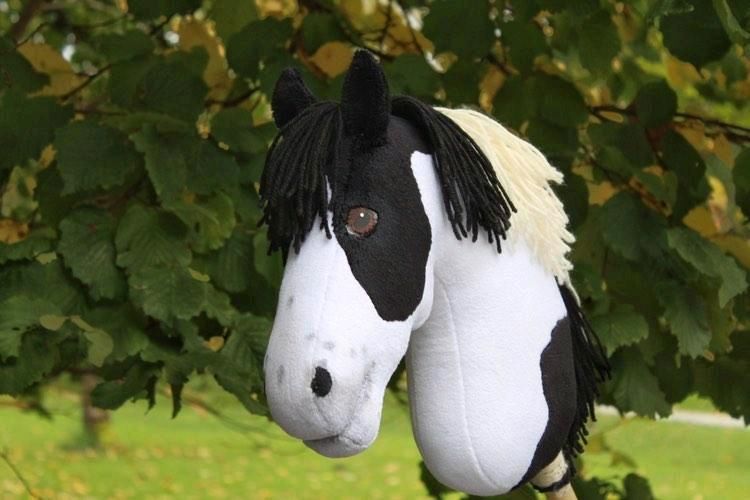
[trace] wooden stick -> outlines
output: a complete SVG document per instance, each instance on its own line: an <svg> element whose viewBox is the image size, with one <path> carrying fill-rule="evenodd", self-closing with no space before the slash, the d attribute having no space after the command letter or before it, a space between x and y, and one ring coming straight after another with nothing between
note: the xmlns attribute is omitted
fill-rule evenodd
<svg viewBox="0 0 750 500"><path fill-rule="evenodd" d="M551 492L546 493L545 495L548 500L578 500L575 492L570 484L568 484L557 491Z"/></svg>

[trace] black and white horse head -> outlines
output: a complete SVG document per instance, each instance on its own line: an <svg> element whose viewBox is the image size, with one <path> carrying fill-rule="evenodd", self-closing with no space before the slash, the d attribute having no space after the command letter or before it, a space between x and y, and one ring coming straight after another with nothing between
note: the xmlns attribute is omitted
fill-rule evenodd
<svg viewBox="0 0 750 500"><path fill-rule="evenodd" d="M382 69L367 51L357 52L345 79L341 103L317 102L296 71L286 70L277 83L272 104L279 133L268 154L260 189L272 250L282 250L286 261L276 317L265 361L266 394L273 418L288 432L318 452L331 457L351 456L366 449L377 437L385 386L406 353L412 419L416 440L430 470L445 483L474 494L500 494L532 478L538 486L564 486L570 474L564 460L577 452L595 394L594 382L606 372L606 364L567 284L569 265L565 257L570 239L562 207L547 185L559 175L537 151L489 119L474 111L436 109L407 97L391 98ZM475 241L486 233L486 242Z"/></svg>

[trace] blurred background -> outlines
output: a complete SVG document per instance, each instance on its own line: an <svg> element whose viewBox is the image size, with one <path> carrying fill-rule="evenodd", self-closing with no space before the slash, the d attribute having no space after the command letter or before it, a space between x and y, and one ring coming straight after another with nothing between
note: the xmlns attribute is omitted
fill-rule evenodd
<svg viewBox="0 0 750 500"><path fill-rule="evenodd" d="M413 95L436 105L479 108L537 146L566 176L558 190L577 238L572 254L574 284L613 364L613 379L602 386L601 405L574 488L583 499L750 499L750 436L744 423L750 414L750 303L748 294L750 187L750 0L0 0L0 498L463 498L434 481L424 469L411 435L403 371L399 370L389 386L380 438L369 452L347 460L325 460L285 435L267 418L261 366L282 270L279 255L268 256L256 191L266 149L275 134L268 95L283 67L296 66L319 99L338 99L342 78L357 47L367 48L382 61L393 93ZM523 488L503 498L535 499L533 491Z"/></svg>

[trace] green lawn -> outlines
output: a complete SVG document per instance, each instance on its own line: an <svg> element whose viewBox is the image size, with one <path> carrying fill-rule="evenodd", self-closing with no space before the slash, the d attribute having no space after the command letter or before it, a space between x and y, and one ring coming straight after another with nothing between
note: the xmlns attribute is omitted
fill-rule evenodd
<svg viewBox="0 0 750 500"><path fill-rule="evenodd" d="M391 400L386 406L380 438L372 448L358 457L331 461L315 454L262 419L250 417L224 396L213 400L227 418L221 419L189 404L175 421L170 418L169 402L163 398L152 412L146 413L143 403L128 405L116 413L105 437L106 445L102 451L79 450L74 447L80 424L76 398L70 392L54 391L47 400L56 417L51 421L0 404L0 446L39 494L45 498L422 498L427 495L418 477L418 453L412 439L406 410ZM743 430L722 430L662 422L605 418L596 426L583 473L618 479L633 470L650 478L658 499L745 499L750 491L750 432ZM25 498L24 488L6 464L0 462L0 498ZM606 439L598 438L596 431L607 428Z"/></svg>

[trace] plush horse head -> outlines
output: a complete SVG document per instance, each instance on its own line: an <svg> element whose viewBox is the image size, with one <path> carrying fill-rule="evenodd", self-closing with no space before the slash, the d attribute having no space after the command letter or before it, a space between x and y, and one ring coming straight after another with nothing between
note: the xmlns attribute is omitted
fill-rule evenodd
<svg viewBox="0 0 750 500"><path fill-rule="evenodd" d="M501 494L529 480L541 488L555 489L567 484L571 475L570 460L581 448L587 418L592 414L597 382L607 373L606 359L581 312L569 282L566 255L572 237L566 229L567 217L548 184L562 179L538 151L478 111L433 108L409 97L390 97L382 69L368 52L358 51L345 78L341 103L318 102L293 69L282 73L271 101L279 133L269 150L260 188L271 249L281 250L286 261L277 312L264 366L267 400L273 417L283 429L317 452L334 458L357 454L371 445L378 433L385 386L405 354L414 436L428 468L443 483L465 492L482 495Z"/></svg>

